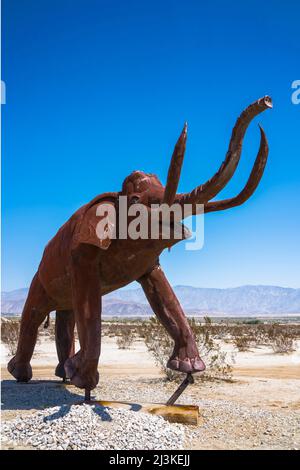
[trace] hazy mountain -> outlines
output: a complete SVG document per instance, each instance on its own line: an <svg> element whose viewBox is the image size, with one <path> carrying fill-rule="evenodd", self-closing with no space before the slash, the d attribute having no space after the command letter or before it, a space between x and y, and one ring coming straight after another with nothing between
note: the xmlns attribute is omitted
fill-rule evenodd
<svg viewBox="0 0 300 470"><path fill-rule="evenodd" d="M8 292L2 292L1 295L1 313L6 313L17 314L21 313L28 293L28 288L22 288L20 289L15 290Z"/></svg>
<svg viewBox="0 0 300 470"><path fill-rule="evenodd" d="M214 315L249 316L258 314L265 315L295 314L300 312L300 289L285 288L273 286L265 286L261 285L255 286L250 285L233 288L222 289L210 288L200 288L179 285L174 287L175 292L187 314L194 315L201 315L205 314ZM114 316L142 316L151 314L151 310L141 288L133 289L119 290L107 295L103 299L103 311L104 315ZM28 291L27 287L9 292L3 292L2 296L1 309L2 313L17 314L21 313Z"/></svg>

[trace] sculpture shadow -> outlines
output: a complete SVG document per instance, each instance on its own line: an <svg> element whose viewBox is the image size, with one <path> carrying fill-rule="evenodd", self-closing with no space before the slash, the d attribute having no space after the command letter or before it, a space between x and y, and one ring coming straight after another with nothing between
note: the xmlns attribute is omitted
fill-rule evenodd
<svg viewBox="0 0 300 470"><path fill-rule="evenodd" d="M61 405L59 409L52 414L47 416L43 419L44 422L51 421L61 418L67 415L71 409L71 405ZM112 418L109 413L109 410L105 407L98 405L97 407L93 408L93 412L98 416L100 417L102 421L104 421L108 422L112 421Z"/></svg>
<svg viewBox="0 0 300 470"><path fill-rule="evenodd" d="M84 396L70 390L68 386L60 381L56 380L33 380L27 383L19 383L14 380L3 380L1 383L1 406L2 410L42 410L46 408L56 407L60 407L59 410L55 410L54 413L44 418L45 421L52 421L62 417L69 413L72 405L77 404L81 404L84 400ZM98 415L102 421L112 421L108 407L98 405L93 408L94 413Z"/></svg>
<svg viewBox="0 0 300 470"><path fill-rule="evenodd" d="M68 386L57 380L33 380L27 383L19 383L14 380L2 380L1 385L1 404L2 410L39 410L50 407L65 405L71 405L83 401L83 396L68 389Z"/></svg>

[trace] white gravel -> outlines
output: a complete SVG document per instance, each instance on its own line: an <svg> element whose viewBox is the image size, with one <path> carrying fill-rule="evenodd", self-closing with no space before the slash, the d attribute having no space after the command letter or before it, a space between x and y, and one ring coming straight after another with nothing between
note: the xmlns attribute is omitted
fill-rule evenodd
<svg viewBox="0 0 300 470"><path fill-rule="evenodd" d="M43 450L49 449L72 450L90 449L97 450L112 449L121 450L182 449L185 435L183 426L178 424L170 424L160 417L138 412L121 409L114 409L97 405L67 405L45 409L26 416L17 418L10 421L2 422L2 437L3 443L11 442L17 445L24 445Z"/></svg>

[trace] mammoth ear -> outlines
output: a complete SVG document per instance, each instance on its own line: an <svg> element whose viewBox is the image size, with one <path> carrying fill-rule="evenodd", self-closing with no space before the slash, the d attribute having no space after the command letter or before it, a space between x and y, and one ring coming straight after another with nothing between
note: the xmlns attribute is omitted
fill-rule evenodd
<svg viewBox="0 0 300 470"><path fill-rule="evenodd" d="M106 201L101 201L101 202L90 207L84 214L77 232L74 236L76 243L85 243L94 245L102 249L107 250L109 247L113 238L115 238L116 222L116 215L115 206L112 202Z"/></svg>

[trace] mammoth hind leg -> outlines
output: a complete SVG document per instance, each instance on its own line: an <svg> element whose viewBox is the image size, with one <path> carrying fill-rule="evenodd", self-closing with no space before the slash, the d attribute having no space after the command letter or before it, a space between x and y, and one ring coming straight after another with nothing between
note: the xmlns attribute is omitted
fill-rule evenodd
<svg viewBox="0 0 300 470"><path fill-rule="evenodd" d="M64 368L64 364L67 359L75 354L75 339L74 334L75 322L75 318L73 310L62 310L56 311L55 332L55 337L57 354L59 363L58 364L55 371L55 375L64 379L66 378L66 373Z"/></svg>
<svg viewBox="0 0 300 470"><path fill-rule="evenodd" d="M39 280L37 273L33 278L22 314L18 343L16 354L9 362L7 368L10 373L20 382L28 382L32 377L32 370L30 364L37 338L38 330L39 327L53 308L52 304Z"/></svg>

